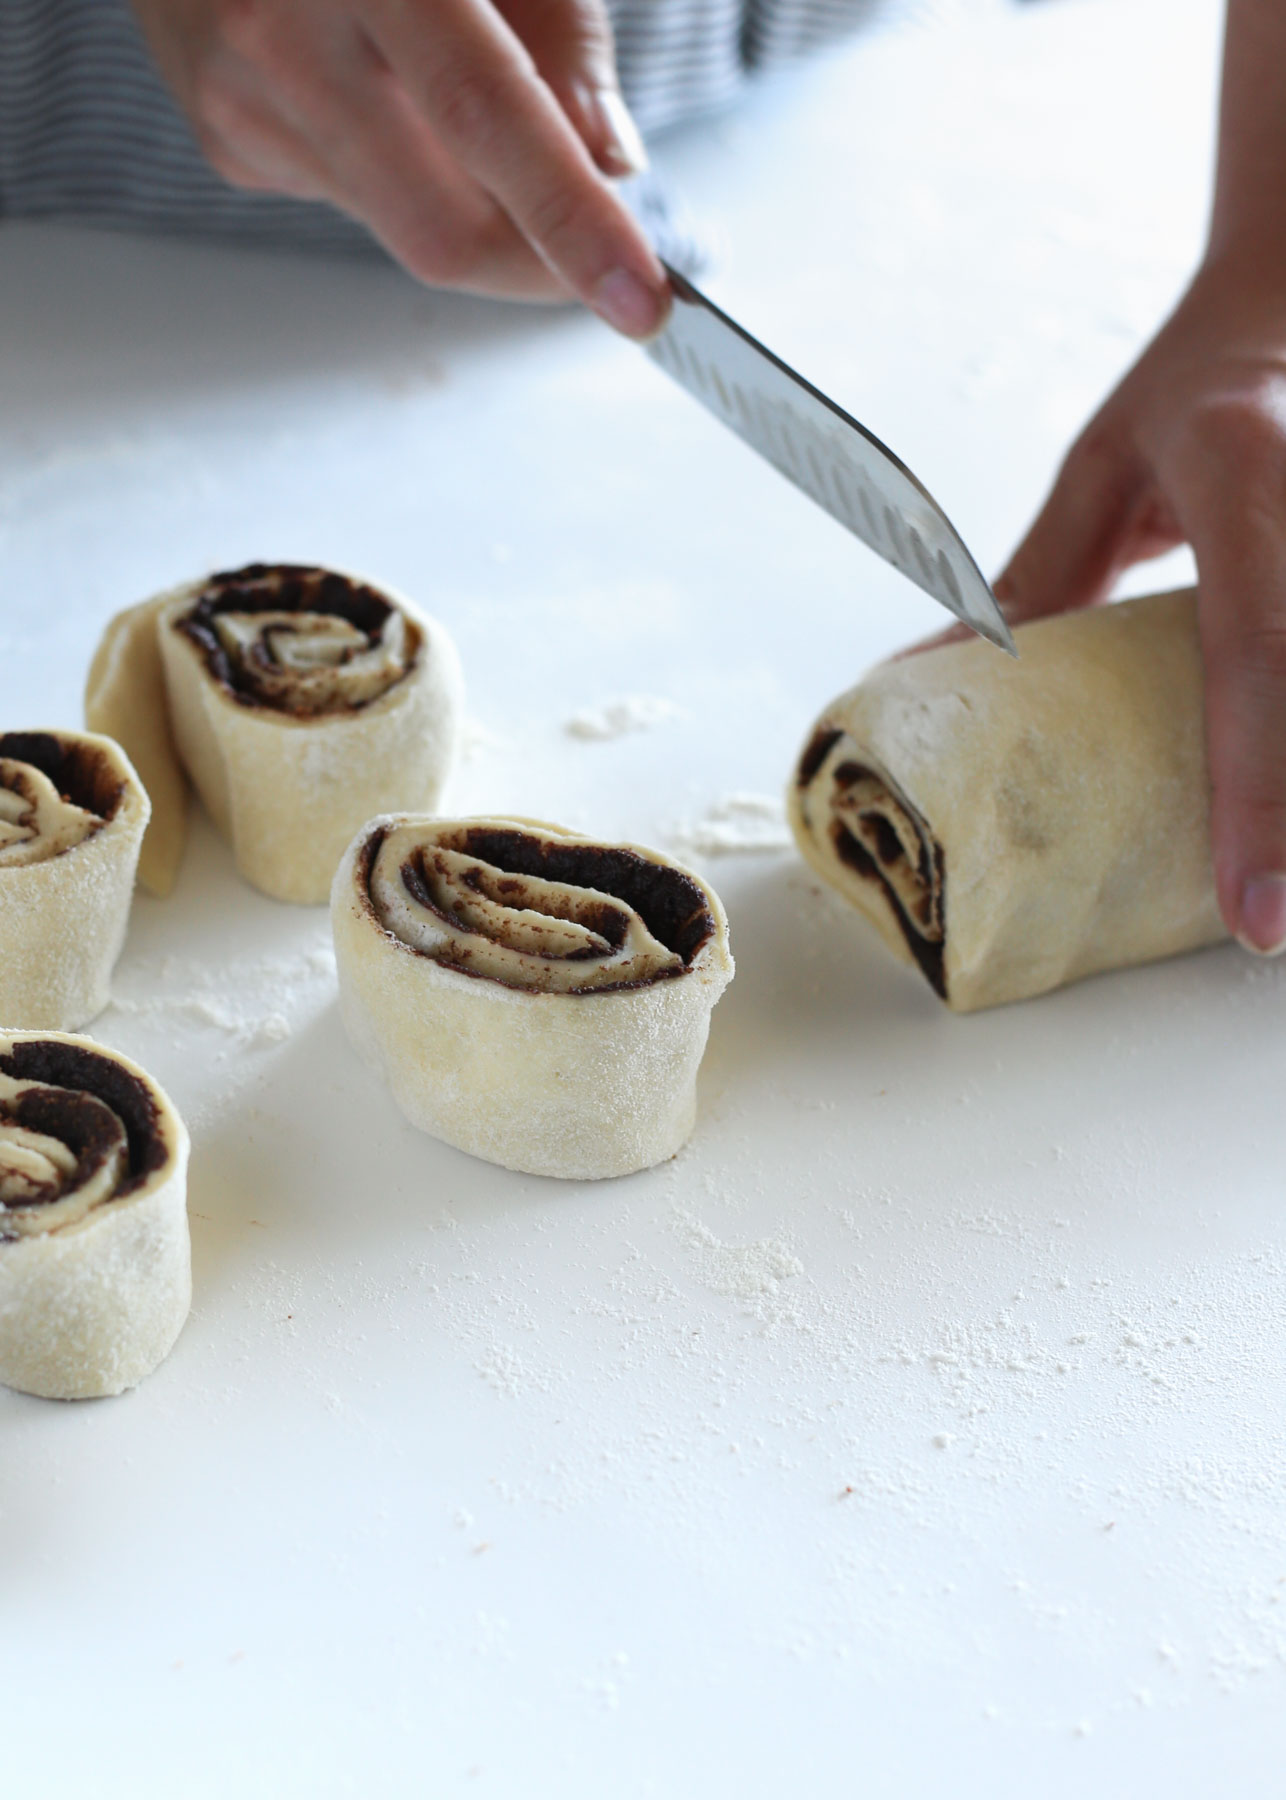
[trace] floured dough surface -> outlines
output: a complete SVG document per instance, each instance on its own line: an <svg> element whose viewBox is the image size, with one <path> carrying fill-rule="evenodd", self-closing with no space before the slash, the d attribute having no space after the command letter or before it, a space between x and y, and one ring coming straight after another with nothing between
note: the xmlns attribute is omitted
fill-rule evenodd
<svg viewBox="0 0 1286 1800"><path fill-rule="evenodd" d="M362 820L393 807L435 808L455 753L463 684L454 647L445 630L404 599L350 574L303 565L258 563L191 582L127 611L111 621L93 662L86 693L87 718L131 748L155 803L154 823L145 842L139 876L154 893L171 891L183 851L189 778L220 832L230 840L242 876L274 898L308 904L324 902L340 853Z"/></svg>
<svg viewBox="0 0 1286 1800"><path fill-rule="evenodd" d="M169 1351L187 1315L190 1302L190 1258L186 1206L187 1134L164 1093L136 1064L90 1041L66 1033L0 1033L0 1382L33 1394L66 1399L117 1394L146 1376Z"/></svg>
<svg viewBox="0 0 1286 1800"><path fill-rule="evenodd" d="M506 819L438 820L397 815L371 821L347 851L334 883L332 910L343 1014L354 1043L384 1076L413 1124L471 1153L530 1173L589 1178L632 1172L673 1155L689 1136L695 1117L695 1083L712 1009L733 971L724 912L714 892L683 866L640 846L610 845L550 826Z"/></svg>
<svg viewBox="0 0 1286 1800"><path fill-rule="evenodd" d="M96 734L55 731L0 732L0 1025L77 1030L107 1005L111 973L124 940L143 835L150 815L147 796L130 762L117 744Z"/></svg>
<svg viewBox="0 0 1286 1800"><path fill-rule="evenodd" d="M1034 995L1084 976L1197 948L1225 936L1215 897L1208 842L1208 796L1195 592L1187 590L1051 618L1018 629L1016 663L978 642L951 644L881 667L824 711L801 755L788 798L792 825L808 862L871 919L895 953L913 961L954 1009L969 1010Z"/></svg>
<svg viewBox="0 0 1286 1800"><path fill-rule="evenodd" d="M158 617L165 595L120 612L109 623L95 653L86 682L84 709L87 728L118 742L132 762L148 796L152 810L139 857L138 879L149 892L163 898L172 892L186 843L188 794L187 784L172 736L157 631Z"/></svg>
<svg viewBox="0 0 1286 1800"><path fill-rule="evenodd" d="M458 658L445 631L405 601L352 576L291 565L254 565L182 588L160 608L157 626L171 725L185 767L215 823L231 841L241 874L274 898L310 904L325 900L343 847L363 820L394 807L434 808L454 754L462 696Z"/></svg>

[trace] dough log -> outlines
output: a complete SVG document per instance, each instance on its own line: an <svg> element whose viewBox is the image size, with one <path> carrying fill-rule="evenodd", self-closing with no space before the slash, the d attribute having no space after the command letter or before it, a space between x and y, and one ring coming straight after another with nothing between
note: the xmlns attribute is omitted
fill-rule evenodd
<svg viewBox="0 0 1286 1800"><path fill-rule="evenodd" d="M80 1028L101 1012L108 1002L110 976L125 938L141 842L149 815L149 800L132 766L117 744L99 735L61 731L0 732L0 1026L67 1030Z"/></svg>
<svg viewBox="0 0 1286 1800"><path fill-rule="evenodd" d="M0 1033L0 1383L47 1398L74 1399L118 1394L148 1375L169 1352L189 1312L191 1285L186 1193L187 1132L162 1090L133 1062L84 1038L58 1033Z"/></svg>
<svg viewBox="0 0 1286 1800"><path fill-rule="evenodd" d="M1208 842L1208 795L1195 591L1185 590L1042 620L1019 628L1017 662L976 641L940 647L881 667L825 710L800 756L788 801L795 836L808 863L870 918L897 955L914 962L949 1005L964 1012L1035 995L1090 974L1188 951L1226 936L1215 898Z"/></svg>
<svg viewBox="0 0 1286 1800"><path fill-rule="evenodd" d="M712 890L679 864L639 846L605 844L533 821L484 818L439 820L400 814L370 820L347 850L334 880L332 913L343 1019L359 1052L386 1079L405 1115L420 1129L476 1156L527 1173L589 1180L635 1172L675 1155L694 1128L696 1078L714 1005L734 973L723 908Z"/></svg>
<svg viewBox="0 0 1286 1800"><path fill-rule="evenodd" d="M255 564L189 584L113 619L95 658L86 694L87 717L110 723L128 749L135 742L165 799L144 852L142 875L155 892L168 892L181 856L186 813L182 802L184 769L233 852L242 876L274 899L310 904L324 902L343 847L366 817L393 808L435 808L454 751L462 687L458 659L447 633L404 600L352 576L304 566Z"/></svg>

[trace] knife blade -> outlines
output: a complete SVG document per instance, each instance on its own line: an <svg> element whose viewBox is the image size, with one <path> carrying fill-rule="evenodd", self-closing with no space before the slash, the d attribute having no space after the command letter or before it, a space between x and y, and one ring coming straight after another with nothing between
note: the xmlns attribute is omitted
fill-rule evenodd
<svg viewBox="0 0 1286 1800"><path fill-rule="evenodd" d="M851 532L980 635L1013 656L1017 654L1010 631L988 583L947 515L907 466L872 433L737 324L679 272L665 265L675 296L666 327L644 347L652 359L729 428Z"/></svg>

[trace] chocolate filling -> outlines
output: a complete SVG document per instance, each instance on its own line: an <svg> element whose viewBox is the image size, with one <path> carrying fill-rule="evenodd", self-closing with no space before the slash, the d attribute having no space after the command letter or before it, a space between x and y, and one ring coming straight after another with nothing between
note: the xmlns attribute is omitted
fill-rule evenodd
<svg viewBox="0 0 1286 1800"><path fill-rule="evenodd" d="M511 828L475 826L460 830L443 847L477 857L506 873L597 889L632 907L659 943L680 956L686 969L714 933L717 926L702 889L690 875L667 865L654 863L631 850L605 845L567 843ZM356 871L358 886L373 916L378 918L369 893L371 871L386 834L382 829L369 834L358 859ZM442 917L428 890L423 867L410 858L401 871L414 898ZM623 940L625 927L620 914L604 906L601 920L578 916L615 946ZM593 994L611 992L646 983L619 983L592 989Z"/></svg>
<svg viewBox="0 0 1286 1800"><path fill-rule="evenodd" d="M65 800L106 820L114 817L124 792L125 784L105 753L95 746L49 732L8 731L0 735L0 758L28 763L47 776Z"/></svg>
<svg viewBox="0 0 1286 1800"><path fill-rule="evenodd" d="M946 999L945 956L946 904L943 850L922 830L917 831L919 850L915 873L925 891L915 910L919 927L927 929L933 921L933 897L936 893L943 934L937 942L926 937L908 912L899 893L886 872L907 857L902 841L886 817L874 811L862 815L869 823L875 839L874 853L839 820L832 821L832 841L836 856L862 878L879 884L916 964L941 998ZM815 776L842 733L826 727L816 733L800 762L801 787ZM836 789L846 790L865 780L884 781L875 770L848 759L835 769L833 779ZM811 773L804 778L806 765Z"/></svg>
<svg viewBox="0 0 1286 1800"><path fill-rule="evenodd" d="M188 612L175 621L174 627L198 646L209 674L241 705L261 708L268 704L226 650L212 622L218 615L231 612L246 614L285 612L324 614L342 619L363 633L369 647L375 648L394 605L369 585L326 569L301 565L253 563L238 570L216 573L206 582ZM414 665L420 650L420 633L408 619L406 667L397 679L402 680ZM337 705L334 711L358 711L363 703Z"/></svg>
<svg viewBox="0 0 1286 1800"><path fill-rule="evenodd" d="M816 775L833 747L843 735L842 729L826 726L819 726L800 758L797 773L797 785L801 790L807 787Z"/></svg>
<svg viewBox="0 0 1286 1800"><path fill-rule="evenodd" d="M402 879L407 890L420 905L450 926L458 926L458 919L441 908L434 897L425 858L433 853L421 847L401 867ZM605 902L580 909L576 915L577 922L590 931L597 933L614 951L623 943L628 933L628 915L621 909ZM521 904L525 890L520 877L490 883L483 881L481 869L466 870L459 879L476 892L499 894L505 901ZM592 960L601 953L594 945L587 945L581 950L560 953L560 961Z"/></svg>
<svg viewBox="0 0 1286 1800"><path fill-rule="evenodd" d="M99 1100L115 1114L125 1129L128 1145L128 1172L113 1198L123 1198L143 1184L169 1158L169 1149L160 1122L159 1110L147 1085L114 1060L81 1046L41 1038L15 1042L7 1053L0 1054L0 1071L15 1079L35 1081L69 1092L59 1095L33 1093L19 1096L13 1111L19 1122L63 1140L81 1159L95 1148L101 1125L86 1097Z"/></svg>
<svg viewBox="0 0 1286 1800"><path fill-rule="evenodd" d="M897 894L874 858L862 843L844 826L837 823L834 827L834 846L838 856L864 878L878 882L888 900L911 954L924 975L941 998L946 999L944 959L944 942L930 942L918 932L908 917Z"/></svg>

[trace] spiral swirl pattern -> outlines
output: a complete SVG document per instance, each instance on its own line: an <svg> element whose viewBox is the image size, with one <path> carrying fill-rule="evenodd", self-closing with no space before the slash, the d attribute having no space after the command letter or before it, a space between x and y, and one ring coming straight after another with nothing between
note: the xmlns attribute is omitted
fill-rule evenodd
<svg viewBox="0 0 1286 1800"><path fill-rule="evenodd" d="M921 816L887 775L871 766L868 758L842 729L821 727L800 759L794 801L797 826L853 880L881 892L913 957L937 991L943 993L943 949L945 938L945 877L943 852Z"/></svg>
<svg viewBox="0 0 1286 1800"><path fill-rule="evenodd" d="M144 1071L119 1054L71 1033L0 1032L0 1385L60 1400L107 1396L137 1384L168 1353L188 1313L191 1290L190 1249L186 1210L187 1131L162 1090Z"/></svg>
<svg viewBox="0 0 1286 1800"><path fill-rule="evenodd" d="M128 1146L124 1124L109 1106L88 1093L72 1093L37 1082L23 1082L0 1076L0 1237L19 1237L57 1230L79 1222L94 1208L113 1198L127 1166Z"/></svg>
<svg viewBox="0 0 1286 1800"><path fill-rule="evenodd" d="M211 578L175 625L200 647L209 670L241 703L305 717L356 711L380 698L406 676L420 654L419 631L404 613L368 585L331 571L286 565L255 565Z"/></svg>
<svg viewBox="0 0 1286 1800"><path fill-rule="evenodd" d="M368 894L381 925L401 942L450 968L526 990L570 994L631 988L682 974L714 926L700 886L684 872L623 849L508 827L488 829L457 823L430 825L418 822L388 829L371 860Z"/></svg>
<svg viewBox="0 0 1286 1800"><path fill-rule="evenodd" d="M166 1154L157 1137L155 1107L143 1083L125 1071L118 1059L49 1039L16 1044L0 1061L0 1241L49 1234L78 1224L96 1209L133 1190Z"/></svg>
<svg viewBox="0 0 1286 1800"><path fill-rule="evenodd" d="M62 854L85 840L103 825L103 818L63 796L48 775L29 762L0 756L0 869L26 866Z"/></svg>

